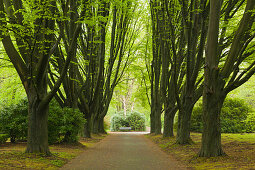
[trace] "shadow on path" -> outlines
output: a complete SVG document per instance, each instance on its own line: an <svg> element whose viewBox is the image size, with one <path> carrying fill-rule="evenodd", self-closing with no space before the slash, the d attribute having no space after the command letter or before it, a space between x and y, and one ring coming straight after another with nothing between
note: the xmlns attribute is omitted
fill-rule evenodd
<svg viewBox="0 0 255 170"><path fill-rule="evenodd" d="M74 159L69 163L65 165L62 169L65 170L75 169L88 170L171 170L186 169L178 165L177 161L162 151L154 144L150 140L142 136L148 132L111 132L109 136L108 136L97 144L93 148L89 149Z"/></svg>

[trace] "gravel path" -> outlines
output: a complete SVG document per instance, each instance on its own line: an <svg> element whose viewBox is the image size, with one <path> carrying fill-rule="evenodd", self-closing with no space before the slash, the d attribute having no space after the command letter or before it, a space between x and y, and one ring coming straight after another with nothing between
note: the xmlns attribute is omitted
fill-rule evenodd
<svg viewBox="0 0 255 170"><path fill-rule="evenodd" d="M144 133L139 133L128 132L124 133L112 133L100 142L94 147L86 151L74 159L69 163L65 165L62 169L65 170L75 169L88 170L173 170L186 169L183 167L179 166L178 162L170 156L163 152L153 143L148 139L143 136Z"/></svg>

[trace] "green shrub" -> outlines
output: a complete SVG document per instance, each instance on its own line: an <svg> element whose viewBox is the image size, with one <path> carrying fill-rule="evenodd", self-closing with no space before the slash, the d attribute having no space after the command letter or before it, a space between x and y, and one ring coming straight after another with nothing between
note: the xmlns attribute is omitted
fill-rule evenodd
<svg viewBox="0 0 255 170"><path fill-rule="evenodd" d="M221 132L226 133L234 133L251 132L252 126L249 126L247 120L246 120L250 110L249 106L242 100L238 99L235 99L227 98L224 103L221 112L221 117L220 115L221 123ZM202 132L202 111L203 113L202 107L202 103L199 103L198 105L194 107L192 114L191 121L191 131L198 132ZM252 118L250 122L251 124L252 122Z"/></svg>
<svg viewBox="0 0 255 170"><path fill-rule="evenodd" d="M49 114L48 123L48 140L50 144L62 142L72 143L78 141L78 135L81 131L85 123L85 119L83 115L79 110L65 107L66 108L61 108L55 100L52 100L50 104Z"/></svg>
<svg viewBox="0 0 255 170"><path fill-rule="evenodd" d="M83 118L83 114L76 110L69 108L61 108L55 100L52 100L50 104L49 110L48 125L48 140L50 144L56 143L64 141L65 142L76 142L78 139L78 135L82 128L84 123L85 123L85 119ZM25 99L16 104L10 105L6 107L0 111L0 131L6 134L10 137L12 143L18 140L25 140L27 136L27 130L28 124L27 120L28 108L28 103L26 99Z"/></svg>
<svg viewBox="0 0 255 170"><path fill-rule="evenodd" d="M19 103L15 104L12 104L3 108L0 112L0 131L1 131L6 134L10 137L11 142L15 142L17 140L25 140L27 136L27 129L28 125L27 120L27 113L28 115L27 107L28 103L26 99L22 99Z"/></svg>
<svg viewBox="0 0 255 170"><path fill-rule="evenodd" d="M131 112L127 117L126 119L128 123L132 130L139 131L145 131L145 119L144 115L140 114L142 113L136 112Z"/></svg>
<svg viewBox="0 0 255 170"><path fill-rule="evenodd" d="M50 103L49 109L48 124L48 140L49 144L57 143L61 142L61 134L60 134L62 122L63 113L62 109L55 100L52 100Z"/></svg>
<svg viewBox="0 0 255 170"><path fill-rule="evenodd" d="M190 131L197 132L202 132L203 125L202 118L202 114L203 110L202 103L199 103L198 106L194 107L192 113L191 120L190 124L191 123L190 129L192 130Z"/></svg>
<svg viewBox="0 0 255 170"><path fill-rule="evenodd" d="M0 134L0 144L2 144L6 142L8 138L8 135L6 134Z"/></svg>
<svg viewBox="0 0 255 170"><path fill-rule="evenodd" d="M142 114L138 112L135 112L127 113L127 117L125 118L121 111L120 113L117 113L111 117L111 123L110 130L113 131L119 131L119 128L122 127L131 127L132 130L139 131L144 131L145 129L145 116Z"/></svg>
<svg viewBox="0 0 255 170"><path fill-rule="evenodd" d="M244 121L246 128L245 128L247 133L250 133L255 132L255 113L254 112L249 114L248 115L245 121Z"/></svg>
<svg viewBox="0 0 255 170"><path fill-rule="evenodd" d="M221 131L224 133L238 133L245 132L245 125L244 121L245 121L249 112L249 107L243 100L237 99L232 99L228 98L224 103L221 112Z"/></svg>
<svg viewBox="0 0 255 170"><path fill-rule="evenodd" d="M83 127L85 123L86 122L84 117L82 113L77 109L69 108L64 108L63 111L63 116L61 129L60 134L61 132L64 136L63 142L73 143L78 141L78 136L80 132L81 132Z"/></svg>
<svg viewBox="0 0 255 170"><path fill-rule="evenodd" d="M117 114L116 114L112 116L111 119L111 123L110 130L113 131L119 131L120 126L121 127L125 127L129 126L127 120L126 122L125 117Z"/></svg>

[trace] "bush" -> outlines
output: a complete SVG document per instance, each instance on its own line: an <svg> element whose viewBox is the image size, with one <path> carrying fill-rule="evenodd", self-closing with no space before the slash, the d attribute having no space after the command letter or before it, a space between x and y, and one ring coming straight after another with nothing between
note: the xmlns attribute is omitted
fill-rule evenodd
<svg viewBox="0 0 255 170"><path fill-rule="evenodd" d="M110 130L113 131L119 131L120 126L121 127L124 127L129 126L127 121L125 120L124 116L123 116L116 114L112 116L111 119L111 123Z"/></svg>
<svg viewBox="0 0 255 170"><path fill-rule="evenodd" d="M78 141L78 135L81 130L82 130L83 126L85 123L85 119L83 115L79 110L65 107L66 108L61 108L55 100L52 100L50 104L49 114L48 123L48 140L50 144L62 142L72 143Z"/></svg>
<svg viewBox="0 0 255 170"><path fill-rule="evenodd" d="M73 143L78 141L78 136L79 134L82 130L85 123L86 122L84 117L82 113L77 109L69 108L64 108L63 111L63 116L61 129L60 133L64 134L64 137L63 142Z"/></svg>
<svg viewBox="0 0 255 170"><path fill-rule="evenodd" d="M50 104L49 114L48 121L48 140L50 144L61 142L76 142L78 139L78 135L82 128L84 123L85 123L85 119L83 118L83 114L78 111L71 108L61 108L55 100L52 100ZM12 143L18 140L25 140L27 137L27 130L28 124L27 120L28 108L28 103L26 99L19 101L19 104L14 104L6 107L0 111L0 131L6 134L10 137Z"/></svg>
<svg viewBox="0 0 255 170"><path fill-rule="evenodd" d="M61 142L61 131L62 119L63 113L62 109L55 100L52 100L50 103L49 111L48 124L48 140L49 144L57 143Z"/></svg>
<svg viewBox="0 0 255 170"><path fill-rule="evenodd" d="M221 117L220 115L221 123L221 132L226 133L235 133L250 132L249 128L252 129L250 125L247 124L247 117L250 110L249 106L242 100L238 99L233 99L227 98L224 103L221 112ZM199 103L198 106L194 107L192 114L191 121L191 131L198 132L202 132L202 111L203 113L202 107L202 103Z"/></svg>
<svg viewBox="0 0 255 170"><path fill-rule="evenodd" d="M191 119L191 125L190 127L191 131L196 132L202 132L203 124L202 118L203 108L202 103L199 103L198 106L193 108Z"/></svg>
<svg viewBox="0 0 255 170"><path fill-rule="evenodd" d="M119 128L122 127L131 127L132 130L139 131L144 131L145 129L145 116L138 112L135 112L127 113L127 117L125 118L123 114L121 114L123 112L120 112L120 115L119 113L117 113L111 117L111 123L110 130L113 131L119 131Z"/></svg>
<svg viewBox="0 0 255 170"><path fill-rule="evenodd" d="M6 142L8 138L8 135L6 134L0 134L0 144L2 144Z"/></svg>
<svg viewBox="0 0 255 170"><path fill-rule="evenodd" d="M142 113L136 112L131 112L127 117L126 119L129 124L129 125L131 128L132 129L136 131L145 131L145 119L144 115L140 114Z"/></svg>
<svg viewBox="0 0 255 170"><path fill-rule="evenodd" d="M1 131L6 134L10 137L11 142L15 142L17 140L25 140L27 136L27 129L28 125L27 120L27 113L28 115L27 107L28 103L26 99L22 99L19 103L16 104L12 104L3 108L0 112L0 131Z"/></svg>
<svg viewBox="0 0 255 170"><path fill-rule="evenodd" d="M255 132L255 113L254 112L249 114L248 115L245 121L244 120L246 132L249 133Z"/></svg>

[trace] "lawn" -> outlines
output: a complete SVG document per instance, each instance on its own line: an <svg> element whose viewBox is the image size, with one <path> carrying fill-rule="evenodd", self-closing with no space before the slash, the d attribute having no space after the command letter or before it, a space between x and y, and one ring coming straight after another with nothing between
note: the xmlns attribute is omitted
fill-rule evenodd
<svg viewBox="0 0 255 170"><path fill-rule="evenodd" d="M91 147L105 137L107 135L102 135L98 136L94 135L91 139L87 139L83 138L80 139L79 143L73 144L58 144L52 145L50 146L50 150L52 154L53 155L49 157L39 154L28 154L24 153L26 147L26 143L11 143L7 142L6 144L0 144L0 169L46 169L51 170L58 169L75 157L87 149Z"/></svg>
<svg viewBox="0 0 255 170"><path fill-rule="evenodd" d="M255 133L249 134L222 134L222 142L223 150L226 152L227 156L216 157L208 158L200 158L196 156L199 151L201 140L201 133L191 133L191 137L195 144L187 145L182 146L175 144L175 137L169 138L163 138L162 135L145 135L150 139L159 146L166 152L174 156L178 160L189 168L192 169L255 169Z"/></svg>

